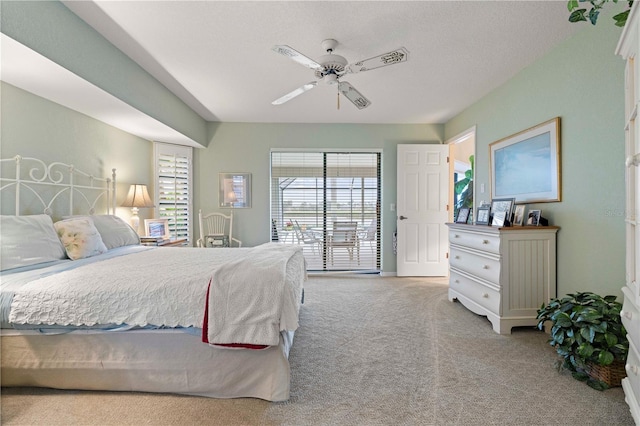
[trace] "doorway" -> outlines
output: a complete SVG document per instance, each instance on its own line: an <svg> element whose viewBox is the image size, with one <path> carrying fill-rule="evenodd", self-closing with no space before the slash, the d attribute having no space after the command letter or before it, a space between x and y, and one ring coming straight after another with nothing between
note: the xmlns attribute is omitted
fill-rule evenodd
<svg viewBox="0 0 640 426"><path fill-rule="evenodd" d="M449 146L449 161L451 189L449 196L449 205L453 207L449 209L449 221L454 222L458 212L459 208L465 207L470 209L470 213L468 223L473 223L476 202L475 181L475 152L476 128L475 126L446 141Z"/></svg>

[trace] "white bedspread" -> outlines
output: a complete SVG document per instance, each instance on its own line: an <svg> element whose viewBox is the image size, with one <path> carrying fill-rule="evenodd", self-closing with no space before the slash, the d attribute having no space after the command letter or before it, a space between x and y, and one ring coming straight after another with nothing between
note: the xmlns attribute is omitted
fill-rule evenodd
<svg viewBox="0 0 640 426"><path fill-rule="evenodd" d="M19 289L14 296L9 317L10 322L19 324L76 325L114 324L197 327L202 327L207 287L216 270L226 263L241 258L255 258L259 253L275 249L270 243L254 248L213 249L179 248L161 248L109 259L30 282ZM294 265L287 269L286 281L288 286L300 285L304 274L304 259L298 248L285 255ZM296 325L300 301L284 297L282 308L284 329L295 330ZM261 276L253 276L256 281L261 280ZM235 281L235 285L242 287L242 283Z"/></svg>
<svg viewBox="0 0 640 426"><path fill-rule="evenodd" d="M227 263L216 269L211 282L208 303L208 324L207 337L209 343L223 343L230 342L260 345L278 345L281 331L298 329L299 310L286 309L287 306L296 306L301 297L301 288L287 288L285 282L286 268L293 255L300 251L299 247L276 244L269 244L267 249L253 251L250 257L243 257ZM237 285L238 281L250 285Z"/></svg>

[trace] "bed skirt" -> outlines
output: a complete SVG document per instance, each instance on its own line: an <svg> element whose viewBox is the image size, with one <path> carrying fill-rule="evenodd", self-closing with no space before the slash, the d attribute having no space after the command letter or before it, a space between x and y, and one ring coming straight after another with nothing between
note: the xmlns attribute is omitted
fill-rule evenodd
<svg viewBox="0 0 640 426"><path fill-rule="evenodd" d="M1 341L1 386L31 386L64 389L154 392L193 395L217 398L253 397L271 401L284 401L289 399L290 386L289 351L293 342L293 332L281 332L279 345L260 350L218 348L202 343L200 337L175 330L141 330L122 332L76 332L57 335L43 335L32 332L14 332L3 330Z"/></svg>

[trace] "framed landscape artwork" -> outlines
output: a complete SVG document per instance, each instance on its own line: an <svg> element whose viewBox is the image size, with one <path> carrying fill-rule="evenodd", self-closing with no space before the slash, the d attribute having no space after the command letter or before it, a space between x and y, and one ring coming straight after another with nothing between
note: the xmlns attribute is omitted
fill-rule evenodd
<svg viewBox="0 0 640 426"><path fill-rule="evenodd" d="M561 201L560 144L560 117L548 121L531 128L490 144L491 182L492 197L497 198L515 198L517 203L545 202Z"/></svg>

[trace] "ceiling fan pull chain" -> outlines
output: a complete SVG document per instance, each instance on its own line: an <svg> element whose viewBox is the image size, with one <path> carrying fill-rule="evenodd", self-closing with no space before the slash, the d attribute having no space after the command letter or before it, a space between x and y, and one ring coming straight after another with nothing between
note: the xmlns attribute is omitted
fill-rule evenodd
<svg viewBox="0 0 640 426"><path fill-rule="evenodd" d="M341 109L340 108L340 93L338 89L337 94L337 110Z"/></svg>

